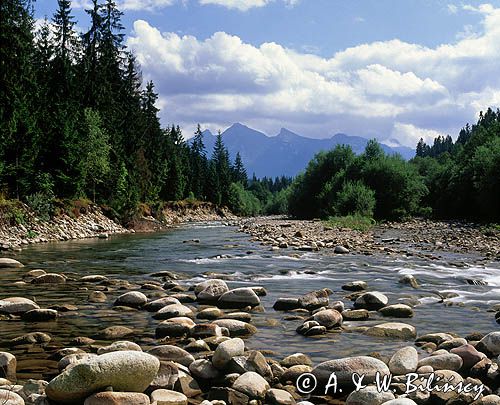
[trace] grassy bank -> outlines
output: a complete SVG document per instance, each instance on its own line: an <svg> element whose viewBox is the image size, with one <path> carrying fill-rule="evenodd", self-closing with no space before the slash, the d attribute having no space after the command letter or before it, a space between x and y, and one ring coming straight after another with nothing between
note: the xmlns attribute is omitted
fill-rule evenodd
<svg viewBox="0 0 500 405"><path fill-rule="evenodd" d="M336 228L346 228L361 231L368 231L373 228L376 223L374 219L367 217L356 215L349 215L347 216L340 216L330 217L325 221L325 225L329 227Z"/></svg>

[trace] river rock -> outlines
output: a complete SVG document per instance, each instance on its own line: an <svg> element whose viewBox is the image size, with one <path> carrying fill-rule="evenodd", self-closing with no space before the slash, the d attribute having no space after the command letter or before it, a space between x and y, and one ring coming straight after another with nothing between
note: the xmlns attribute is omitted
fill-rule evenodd
<svg viewBox="0 0 500 405"><path fill-rule="evenodd" d="M218 325L211 323L205 323L203 324L196 324L190 331L190 336L194 338L201 339L214 336L217 337L222 337L222 329Z"/></svg>
<svg viewBox="0 0 500 405"><path fill-rule="evenodd" d="M379 311L382 315L387 317L404 318L409 318L413 317L414 313L413 309L409 306L404 304L392 304L394 305L389 305L382 308Z"/></svg>
<svg viewBox="0 0 500 405"><path fill-rule="evenodd" d="M89 303L103 303L107 301L107 298L106 294L100 291L94 291L90 293L87 299Z"/></svg>
<svg viewBox="0 0 500 405"><path fill-rule="evenodd" d="M17 364L16 357L10 353L6 352L0 352L0 378L5 378L11 381L16 381L16 372Z"/></svg>
<svg viewBox="0 0 500 405"><path fill-rule="evenodd" d="M189 369L193 377L207 380L217 378L219 375L219 370L213 366L212 362L208 360L204 359L198 359L193 362L189 365Z"/></svg>
<svg viewBox="0 0 500 405"><path fill-rule="evenodd" d="M267 399L266 403L272 405L295 405L296 402L292 395L287 391L280 389L271 388L273 389L268 390L266 394L266 399Z"/></svg>
<svg viewBox="0 0 500 405"><path fill-rule="evenodd" d="M335 327L341 327L343 319L341 314L337 311L333 309L326 309L318 312L313 315L312 319L328 329L331 329Z"/></svg>
<svg viewBox="0 0 500 405"><path fill-rule="evenodd" d="M221 295L217 302L218 306L225 308L241 308L249 306L255 306L260 305L260 299L255 293L253 289L246 287L242 287L231 290Z"/></svg>
<svg viewBox="0 0 500 405"><path fill-rule="evenodd" d="M159 324L155 332L155 338L160 339L167 337L179 337L189 335L190 331L193 327L193 325L187 325L186 323L176 322L171 322L170 319Z"/></svg>
<svg viewBox="0 0 500 405"><path fill-rule="evenodd" d="M461 357L463 362L463 366L465 369L469 369L473 367L477 363L481 360L487 356L484 353L480 352L473 346L469 344L464 345L456 348L451 349L450 352L457 355Z"/></svg>
<svg viewBox="0 0 500 405"><path fill-rule="evenodd" d="M446 333L430 333L418 337L415 342L430 342L435 344L438 345L445 341L452 340L454 337Z"/></svg>
<svg viewBox="0 0 500 405"><path fill-rule="evenodd" d="M126 337L127 336L131 335L135 332L133 330L127 327L121 326L112 326L99 331L96 337L98 338L106 340L112 340Z"/></svg>
<svg viewBox="0 0 500 405"><path fill-rule="evenodd" d="M366 356L357 356L355 357L351 357L327 361L319 364L312 371L312 373L323 386L328 382L332 373L336 373L339 388L344 387L352 387L352 375L356 373L365 375L363 382L368 383L374 382L377 371L381 375L389 375L390 373L389 369L385 363L380 360Z"/></svg>
<svg viewBox="0 0 500 405"><path fill-rule="evenodd" d="M61 284L66 282L66 277L60 274L52 273L48 273L35 278L30 282L33 284Z"/></svg>
<svg viewBox="0 0 500 405"><path fill-rule="evenodd" d="M227 284L224 280L216 279L211 279L198 284L194 287L194 292L199 301L212 302L216 301L225 293L229 291Z"/></svg>
<svg viewBox="0 0 500 405"><path fill-rule="evenodd" d="M51 309L34 309L24 313L21 317L23 321L30 322L42 322L46 321L55 320L58 316L58 311Z"/></svg>
<svg viewBox="0 0 500 405"><path fill-rule="evenodd" d="M238 338L234 338L225 341L219 344L216 349L213 355L212 360L213 365L217 368L222 370L226 367L233 357L240 356L244 354L245 347L243 339Z"/></svg>
<svg viewBox="0 0 500 405"><path fill-rule="evenodd" d="M134 351L122 351L104 354L84 363L79 364L65 371L50 381L46 389L46 393L49 399L63 403L73 403L78 402L96 392L110 386L116 391L143 392L153 380L159 370L160 362L157 358L146 353Z"/></svg>
<svg viewBox="0 0 500 405"><path fill-rule="evenodd" d="M165 297L149 302L143 306L143 310L144 309L150 312L156 312L169 305L176 304L180 304L179 300L173 297Z"/></svg>
<svg viewBox="0 0 500 405"><path fill-rule="evenodd" d="M101 392L90 396L85 400L84 405L150 405L150 400L148 396L144 394L140 393L124 392Z"/></svg>
<svg viewBox="0 0 500 405"><path fill-rule="evenodd" d="M229 332L231 337L238 336L252 335L257 332L257 328L250 324L242 321L230 319L219 319L212 322L222 328L227 328Z"/></svg>
<svg viewBox="0 0 500 405"><path fill-rule="evenodd" d="M402 339L408 340L416 338L416 330L414 326L408 324L402 323L391 322L387 323L376 325L366 330L365 334L372 336L381 337L397 338Z"/></svg>
<svg viewBox="0 0 500 405"><path fill-rule="evenodd" d="M81 282L95 283L99 283L105 281L106 281L109 279L105 276L101 275L87 275L89 276L85 276L80 279Z"/></svg>
<svg viewBox="0 0 500 405"><path fill-rule="evenodd" d="M379 292L367 292L358 297L355 302L353 307L358 308L372 310L377 310L387 305L388 303L388 298L383 294Z"/></svg>
<svg viewBox="0 0 500 405"><path fill-rule="evenodd" d="M201 390L197 381L189 374L181 369L179 369L179 377L174 387L176 391L183 393L186 397L191 398L196 397L202 394L202 390Z"/></svg>
<svg viewBox="0 0 500 405"><path fill-rule="evenodd" d="M345 405L380 405L390 400L395 399L394 395L391 391L383 392L385 391L379 392L375 386L368 386L360 390L352 392L346 399Z"/></svg>
<svg viewBox="0 0 500 405"><path fill-rule="evenodd" d="M263 377L258 374L254 372L249 371L241 375L234 383L232 388L246 395L250 398L257 399L264 399L267 391L270 387L267 381Z"/></svg>
<svg viewBox="0 0 500 405"><path fill-rule="evenodd" d="M417 371L418 361L418 353L416 349L412 346L408 346L400 349L394 353L390 360L388 364L390 370L392 374L397 375L403 375Z"/></svg>
<svg viewBox="0 0 500 405"><path fill-rule="evenodd" d="M411 287L416 289L420 287L417 280L416 279L413 275L404 275L399 279L399 283L411 286Z"/></svg>
<svg viewBox="0 0 500 405"><path fill-rule="evenodd" d="M61 359L58 364L58 368L61 372L70 366L72 366L71 367L76 365L77 364L88 362L90 360L98 356L97 355L92 353L90 353L82 352L80 353L68 354Z"/></svg>
<svg viewBox="0 0 500 405"><path fill-rule="evenodd" d="M418 367L427 366L431 366L435 370L447 370L458 371L462 366L463 362L461 357L456 354L450 353L445 354L432 355L419 361Z"/></svg>
<svg viewBox="0 0 500 405"><path fill-rule="evenodd" d="M454 348L460 347L467 344L467 340L463 338L453 338L453 339L443 342L442 343L438 345L438 349L442 349L448 351L449 351Z"/></svg>
<svg viewBox="0 0 500 405"><path fill-rule="evenodd" d="M494 395L486 395L476 401L473 402L473 405L500 405L500 396Z"/></svg>
<svg viewBox="0 0 500 405"><path fill-rule="evenodd" d="M273 308L274 310L279 311L286 311L293 310L299 308L300 308L299 299L297 298L278 298L278 300L274 303Z"/></svg>
<svg viewBox="0 0 500 405"><path fill-rule="evenodd" d="M153 317L154 318L159 320L163 320L172 318L177 317L193 317L194 315L192 309L182 304L172 304L164 307L159 310Z"/></svg>
<svg viewBox="0 0 500 405"><path fill-rule="evenodd" d="M464 381L463 377L455 371L449 370L440 370L435 372L436 376L440 378L440 380L435 382L435 386L441 387L450 380L452 385L456 385ZM455 391L444 392L440 392L434 391L431 395L431 399L436 396L440 401L445 402L458 397L459 393Z"/></svg>
<svg viewBox="0 0 500 405"><path fill-rule="evenodd" d="M329 304L329 299L330 291L323 289L324 290L313 291L298 298L299 306L308 310L312 310L323 307L327 307Z"/></svg>
<svg viewBox="0 0 500 405"><path fill-rule="evenodd" d="M179 377L179 369L177 364L173 362L167 361L160 361L160 368L156 376L150 385L150 389L173 389Z"/></svg>
<svg viewBox="0 0 500 405"><path fill-rule="evenodd" d="M400 397L383 403L383 405L417 405L417 403L411 399L409 398Z"/></svg>
<svg viewBox="0 0 500 405"><path fill-rule="evenodd" d="M295 353L284 358L280 363L283 366L288 368L289 367L296 365L303 365L312 366L312 362L310 358L306 355L302 353Z"/></svg>
<svg viewBox="0 0 500 405"><path fill-rule="evenodd" d="M357 291L362 291L367 289L368 287L367 283L364 281L355 281L344 284L341 288L343 289L343 290L356 292Z"/></svg>
<svg viewBox="0 0 500 405"><path fill-rule="evenodd" d="M345 254L349 253L349 250L343 246L339 245L334 248L334 253L339 254Z"/></svg>
<svg viewBox="0 0 500 405"><path fill-rule="evenodd" d="M135 308L139 308L145 305L148 301L147 297L143 293L136 291L132 291L124 294L118 297L114 304L116 306L125 306Z"/></svg>
<svg viewBox="0 0 500 405"><path fill-rule="evenodd" d="M25 266L20 262L14 259L10 258L0 258L0 268L21 268Z"/></svg>
<svg viewBox="0 0 500 405"><path fill-rule="evenodd" d="M158 405L188 405L188 398L184 394L174 391L163 389L159 389L151 392L151 399L153 404Z"/></svg>
<svg viewBox="0 0 500 405"><path fill-rule="evenodd" d="M0 404L3 405L25 405L25 402L21 396L9 389L0 389Z"/></svg>
<svg viewBox="0 0 500 405"><path fill-rule="evenodd" d="M12 339L10 343L14 346L20 345L31 344L40 344L47 343L51 341L51 336L47 334L40 332L35 332L27 334L26 334L16 338Z"/></svg>
<svg viewBox="0 0 500 405"><path fill-rule="evenodd" d="M342 312L342 314L343 320L348 321L358 321L365 320L369 319L369 311L365 309L359 309L357 310L346 310Z"/></svg>
<svg viewBox="0 0 500 405"><path fill-rule="evenodd" d="M148 353L158 358L162 361L172 361L178 363L187 367L194 361L194 357L189 353L183 349L176 346L170 345L163 345L161 346L157 346L148 351Z"/></svg>
<svg viewBox="0 0 500 405"><path fill-rule="evenodd" d="M20 315L31 310L41 308L34 302L26 298L20 297L11 297L0 300L0 313L16 315Z"/></svg>
<svg viewBox="0 0 500 405"><path fill-rule="evenodd" d="M491 332L485 336L481 339L476 347L480 351L486 351L492 355L496 356L500 354L500 332Z"/></svg>
<svg viewBox="0 0 500 405"><path fill-rule="evenodd" d="M112 352L119 351L142 351L142 348L137 344L133 342L127 341L117 341L108 346L100 347L97 352L98 354L99 355Z"/></svg>

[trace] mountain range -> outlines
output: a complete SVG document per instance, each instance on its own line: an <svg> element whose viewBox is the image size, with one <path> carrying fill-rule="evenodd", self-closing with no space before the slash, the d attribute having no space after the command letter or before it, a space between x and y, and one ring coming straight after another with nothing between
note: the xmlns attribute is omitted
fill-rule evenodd
<svg viewBox="0 0 500 405"><path fill-rule="evenodd" d="M299 135L284 128L275 136L270 136L239 123L235 123L222 133L223 140L232 160L239 151L249 177L254 174L258 177L295 176L306 168L309 161L321 150L329 150L340 144L349 145L356 154L362 154L369 139L357 136L352 136L340 133L334 135L330 138L324 139L314 139ZM398 153L407 160L415 156L415 149L403 146L391 146L380 144L385 152L390 154ZM203 140L209 157L216 141L216 136L206 129L203 133Z"/></svg>

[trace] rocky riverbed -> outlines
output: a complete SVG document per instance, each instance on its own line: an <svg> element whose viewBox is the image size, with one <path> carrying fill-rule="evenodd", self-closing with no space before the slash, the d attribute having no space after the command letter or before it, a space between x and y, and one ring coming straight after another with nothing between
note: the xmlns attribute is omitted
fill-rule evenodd
<svg viewBox="0 0 500 405"><path fill-rule="evenodd" d="M274 249L282 249L293 248L300 251L317 251L321 249L328 249L333 252L343 254L351 252L358 254L370 255L379 253L398 256L403 255L434 259L441 257L440 252L451 252L476 255L475 260L481 260L478 255L482 256L482 260L500 260L500 231L491 228L486 231L483 226L475 224L450 221L434 221L422 219L416 219L404 222L393 222L380 224L368 231L360 231L344 228L331 227L318 220L307 221L299 220L291 220L279 217L261 217L241 221L240 231L250 234L254 240Z"/></svg>
<svg viewBox="0 0 500 405"><path fill-rule="evenodd" d="M470 285L457 279L454 285L458 292L488 297L487 305L464 308L442 286L435 285L441 295L428 291L435 279L418 271L440 268L412 261L404 254L401 259L349 254L330 256L323 252L298 252L291 247L274 251L248 242L245 234L234 232L233 228L211 223L196 227L179 228L163 234L115 236L107 240L66 242L58 246L34 246L0 261L0 404L259 404L499 404L500 377L497 364L500 353L500 333L496 329L494 312L500 299L491 285ZM467 275L494 273L496 268L454 269ZM390 373L393 379L379 392L375 382ZM363 374L364 389L355 390L356 374ZM273 342L271 349L258 337L270 335ZM443 383L452 382L451 390L443 393ZM400 268L415 270L414 275L395 270ZM319 275L332 269L332 278ZM355 262L359 266L367 271L353 270ZM332 374L337 380L336 389L331 383Z"/></svg>

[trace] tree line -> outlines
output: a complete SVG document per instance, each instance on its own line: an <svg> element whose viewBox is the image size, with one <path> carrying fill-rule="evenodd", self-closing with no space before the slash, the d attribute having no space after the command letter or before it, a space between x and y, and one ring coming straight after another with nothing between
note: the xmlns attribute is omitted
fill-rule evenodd
<svg viewBox="0 0 500 405"><path fill-rule="evenodd" d="M249 181L239 153L232 162L219 134L213 152L205 149L202 132L199 126L192 141L186 142L179 126L169 125L166 129L161 126L156 105L158 97L153 81L143 85L140 69L133 54L125 46L121 12L113 0L92 0L90 9L86 10L91 27L84 33L75 32L76 23L69 0L58 0L55 15L35 30L33 3L29 0L5 0L0 3L0 183L3 197L22 199L35 208L51 206L47 202L55 197L72 199L85 198L110 206L120 214L133 211L140 202L151 203L192 198L230 206L238 212L246 214L261 212L275 182ZM261 201L248 190L250 186L256 189L265 188Z"/></svg>
<svg viewBox="0 0 500 405"><path fill-rule="evenodd" d="M303 173L296 178L288 191L288 212L297 217L309 218L351 215L393 220L411 216L421 216L448 219L466 219L493 222L500 222L500 111L488 109L485 113L481 112L477 124L471 126L467 124L460 132L455 143L450 136L438 136L430 147L421 139L417 145L415 158L407 162L398 155L387 155L375 140L369 141L363 154L356 156L349 146L338 146L333 150L317 154Z"/></svg>

